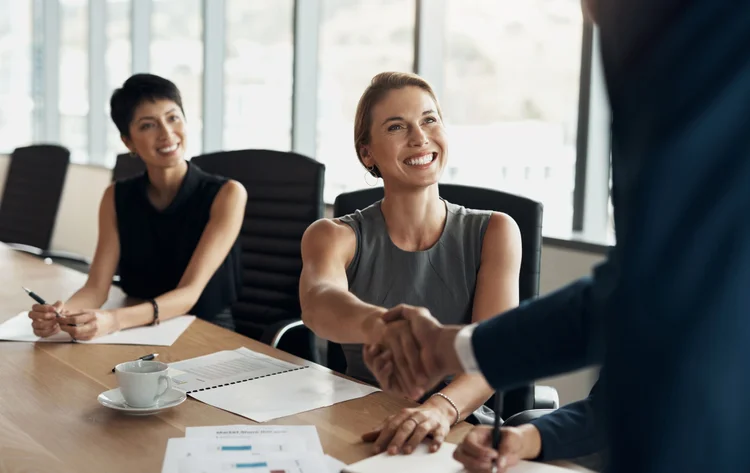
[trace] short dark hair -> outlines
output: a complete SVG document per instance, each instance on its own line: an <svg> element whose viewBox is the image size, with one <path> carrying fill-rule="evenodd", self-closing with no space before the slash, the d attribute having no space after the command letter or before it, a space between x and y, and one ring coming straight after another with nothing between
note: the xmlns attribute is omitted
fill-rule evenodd
<svg viewBox="0 0 750 473"><path fill-rule="evenodd" d="M184 111L180 91L173 82L159 76L151 74L135 74L126 80L122 86L114 91L110 99L111 117L121 135L126 137L130 136L129 127L137 107L146 101L169 100L177 103L184 116Z"/></svg>

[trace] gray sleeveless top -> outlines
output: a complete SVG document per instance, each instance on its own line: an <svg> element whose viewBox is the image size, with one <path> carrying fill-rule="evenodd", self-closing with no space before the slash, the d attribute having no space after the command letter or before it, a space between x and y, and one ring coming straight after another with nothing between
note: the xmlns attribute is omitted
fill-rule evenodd
<svg viewBox="0 0 750 473"><path fill-rule="evenodd" d="M428 308L434 317L444 324L468 324L471 320L477 273L480 265L482 242L492 212L468 209L445 201L447 216L444 229L437 243L427 250L414 252L403 251L391 242L379 201L364 210L339 218L354 230L357 242L355 255L347 270L349 290L364 302L388 308L404 303ZM362 344L344 344L343 348L346 358L348 375L373 384L378 384L362 359Z"/></svg>

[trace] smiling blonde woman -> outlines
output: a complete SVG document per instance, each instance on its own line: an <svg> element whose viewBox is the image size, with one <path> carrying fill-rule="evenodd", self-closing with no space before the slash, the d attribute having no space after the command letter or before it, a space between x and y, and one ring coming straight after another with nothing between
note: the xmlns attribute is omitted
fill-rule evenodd
<svg viewBox="0 0 750 473"><path fill-rule="evenodd" d="M377 346L382 340L397 336L399 321L386 326L381 317L389 308L405 303L426 308L443 323L467 323L487 319L518 304L518 282L521 253L520 235L516 223L505 214L467 209L441 199L438 193L438 182L448 159L448 141L438 100L427 82L415 74L387 72L375 76L359 101L355 121L355 148L359 160L371 175L383 180L385 199L365 209L339 219L323 219L310 226L302 240L303 267L300 288L303 321L320 337L343 344L350 376L375 384L389 382L374 377L364 362L363 344ZM408 453L429 434L433 439L432 449L437 449L452 425L470 415L491 396L492 391L480 376L458 376L441 390L428 397L420 407L405 410L385 420L382 425L364 436L365 441L375 441L375 450ZM399 343L415 343L409 337Z"/></svg>

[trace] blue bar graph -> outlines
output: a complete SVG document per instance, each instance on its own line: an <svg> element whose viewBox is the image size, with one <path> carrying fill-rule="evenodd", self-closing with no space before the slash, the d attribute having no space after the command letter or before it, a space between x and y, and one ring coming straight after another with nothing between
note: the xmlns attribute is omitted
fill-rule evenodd
<svg viewBox="0 0 750 473"><path fill-rule="evenodd" d="M243 469L262 468L267 468L268 466L266 462L258 462L256 463L238 463L233 466L238 469Z"/></svg>

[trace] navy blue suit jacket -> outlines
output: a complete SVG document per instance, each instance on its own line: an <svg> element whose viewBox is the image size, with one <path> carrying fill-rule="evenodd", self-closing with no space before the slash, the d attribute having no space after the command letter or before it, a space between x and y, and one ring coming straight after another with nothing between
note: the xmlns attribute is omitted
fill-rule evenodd
<svg viewBox="0 0 750 473"><path fill-rule="evenodd" d="M536 459L543 461L548 461L566 459L572 459L600 453L606 450L606 440L605 435L594 411L594 400L600 384L596 383L587 398L566 405L530 422L537 428L540 433L542 447L540 456Z"/></svg>
<svg viewBox="0 0 750 473"><path fill-rule="evenodd" d="M612 130L613 201L618 244L592 276L477 326L472 339L479 366L492 386L500 390L588 365L603 364L607 372L597 410L607 424L611 472L665 473L670 472L750 472L750 403L750 231L750 0L599 0L601 41L607 86L613 115Z"/></svg>

